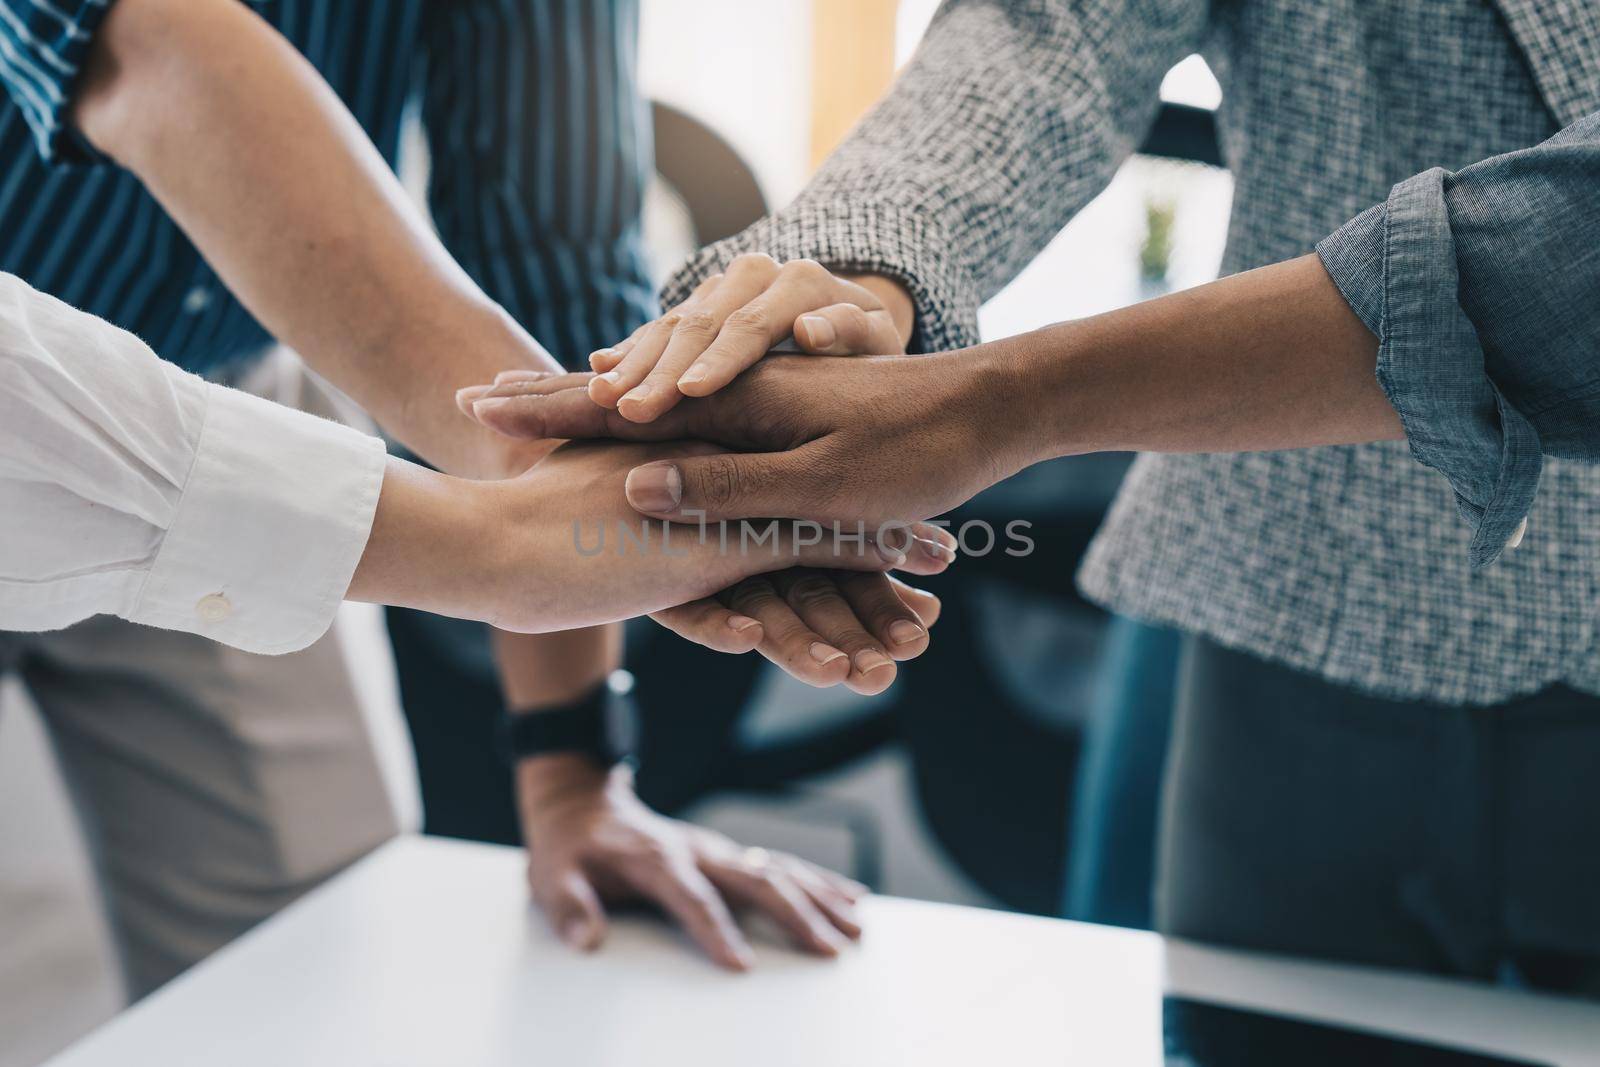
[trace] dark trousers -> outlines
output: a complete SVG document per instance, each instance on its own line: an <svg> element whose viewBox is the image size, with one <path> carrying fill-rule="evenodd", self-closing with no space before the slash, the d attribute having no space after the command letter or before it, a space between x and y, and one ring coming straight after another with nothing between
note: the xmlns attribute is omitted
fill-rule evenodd
<svg viewBox="0 0 1600 1067"><path fill-rule="evenodd" d="M521 844L511 771L496 747L496 730L503 703L486 626L406 609L388 608L386 619L395 656L401 700L413 743L423 807L423 828L425 833L505 844Z"/></svg>
<svg viewBox="0 0 1600 1067"><path fill-rule="evenodd" d="M1168 934L1240 947L1482 979L1499 979L1600 996L1600 700L1559 686L1493 707L1467 708L1377 699L1188 635L1180 657L1176 713L1164 795L1156 899L1157 927Z"/></svg>

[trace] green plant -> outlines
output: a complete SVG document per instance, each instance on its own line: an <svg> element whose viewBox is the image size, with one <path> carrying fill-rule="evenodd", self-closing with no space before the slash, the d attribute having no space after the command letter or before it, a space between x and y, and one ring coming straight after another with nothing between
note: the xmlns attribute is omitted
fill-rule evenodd
<svg viewBox="0 0 1600 1067"><path fill-rule="evenodd" d="M1172 250L1172 238L1176 212L1176 205L1168 200L1147 199L1145 207L1147 233L1139 251L1140 273L1143 279L1154 282L1165 280L1169 269Z"/></svg>

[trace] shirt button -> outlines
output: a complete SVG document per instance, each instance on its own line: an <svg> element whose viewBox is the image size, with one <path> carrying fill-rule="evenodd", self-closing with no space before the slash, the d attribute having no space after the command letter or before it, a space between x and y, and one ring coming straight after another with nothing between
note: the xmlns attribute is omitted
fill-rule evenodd
<svg viewBox="0 0 1600 1067"><path fill-rule="evenodd" d="M209 307L212 297L210 292L205 286L195 286L186 293L182 303L183 310L188 314L197 315L204 311Z"/></svg>
<svg viewBox="0 0 1600 1067"><path fill-rule="evenodd" d="M1514 549L1520 546L1526 533L1528 525L1528 520L1526 515L1520 522L1506 542L1505 547L1508 550Z"/></svg>
<svg viewBox="0 0 1600 1067"><path fill-rule="evenodd" d="M209 623L220 623L230 616L233 609L231 603L227 597L219 592L202 597L196 604L196 613L202 621Z"/></svg>

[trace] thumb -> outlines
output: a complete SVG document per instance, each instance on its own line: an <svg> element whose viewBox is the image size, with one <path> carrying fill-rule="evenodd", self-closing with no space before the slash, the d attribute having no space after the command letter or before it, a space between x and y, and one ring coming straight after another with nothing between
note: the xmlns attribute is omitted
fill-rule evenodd
<svg viewBox="0 0 1600 1067"><path fill-rule="evenodd" d="M564 943L574 950L588 952L598 948L606 935L606 919L597 894L581 870L569 869L563 872L534 876L533 894L551 926Z"/></svg>
<svg viewBox="0 0 1600 1067"><path fill-rule="evenodd" d="M632 469L626 480L626 497L635 510L652 517L682 521L713 521L759 517L793 517L827 513L823 500L808 498L807 487L816 484L803 450L782 453L718 454L654 462Z"/></svg>
<svg viewBox="0 0 1600 1067"><path fill-rule="evenodd" d="M904 348L890 314L886 309L866 310L853 303L841 303L807 313L796 320L793 331L795 341L805 352L815 355L855 355L900 353Z"/></svg>

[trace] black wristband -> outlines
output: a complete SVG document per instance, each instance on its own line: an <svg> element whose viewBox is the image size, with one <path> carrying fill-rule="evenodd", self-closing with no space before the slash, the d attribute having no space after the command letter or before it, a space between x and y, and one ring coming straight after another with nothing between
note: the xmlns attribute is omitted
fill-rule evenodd
<svg viewBox="0 0 1600 1067"><path fill-rule="evenodd" d="M607 683L602 682L586 695L568 704L525 713L508 713L502 716L500 727L500 745L503 757L512 764L527 757L560 753L585 755L603 766L611 766L625 754L614 740L611 715L615 695Z"/></svg>

